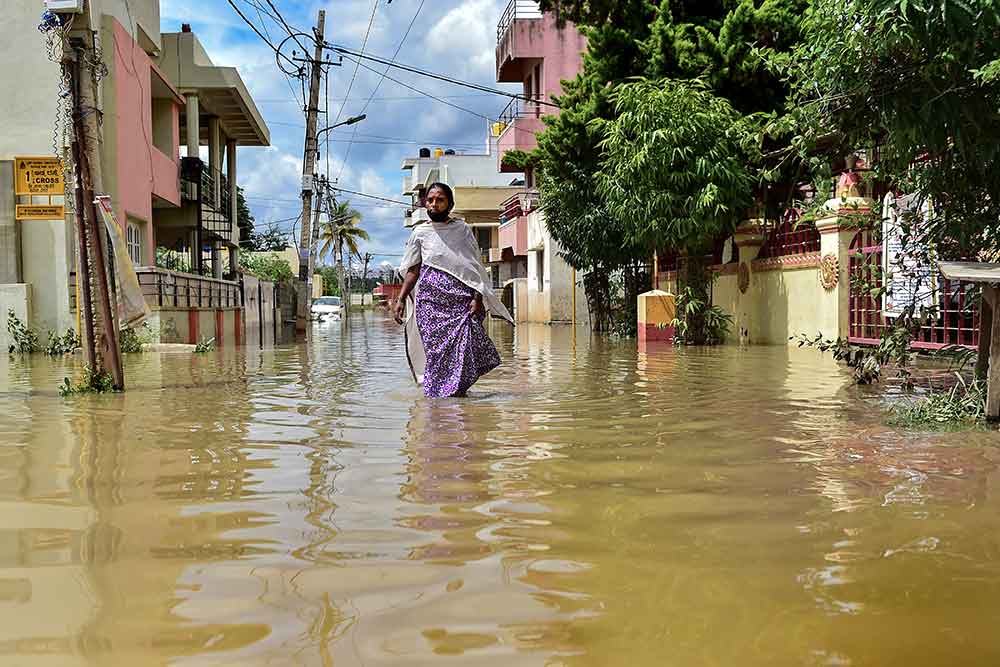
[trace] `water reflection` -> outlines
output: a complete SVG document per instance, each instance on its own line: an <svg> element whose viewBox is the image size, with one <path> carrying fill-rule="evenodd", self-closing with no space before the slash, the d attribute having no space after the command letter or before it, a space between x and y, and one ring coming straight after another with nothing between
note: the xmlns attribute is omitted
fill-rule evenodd
<svg viewBox="0 0 1000 667"><path fill-rule="evenodd" d="M317 330L308 344L272 350L226 350L210 355L143 355L128 358L129 394L61 400L55 389L74 362L43 358L0 360L0 664L580 665L991 664L1000 653L990 622L997 611L1000 558L996 434L905 435L882 425L872 397L858 392L833 362L808 350L779 348L647 349L559 327L492 328L506 362L462 400L426 401L408 379L398 327L382 316L365 314Z"/></svg>

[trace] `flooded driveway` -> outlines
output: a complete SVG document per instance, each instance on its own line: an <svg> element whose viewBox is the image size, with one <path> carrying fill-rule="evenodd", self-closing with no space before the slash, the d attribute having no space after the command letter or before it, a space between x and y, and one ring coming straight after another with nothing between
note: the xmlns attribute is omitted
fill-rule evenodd
<svg viewBox="0 0 1000 667"><path fill-rule="evenodd" d="M409 380L398 327L379 315L355 315L347 327L322 325L309 345L266 351L131 356L127 361L127 395L60 399L57 390L68 361L0 359L0 665L458 665L465 666L994 665L1000 662L1000 493L998 436L991 433L919 435L894 432L830 359L809 350L763 347L635 353L635 343L597 340L552 326L493 331L506 363L462 400L426 401Z"/></svg>

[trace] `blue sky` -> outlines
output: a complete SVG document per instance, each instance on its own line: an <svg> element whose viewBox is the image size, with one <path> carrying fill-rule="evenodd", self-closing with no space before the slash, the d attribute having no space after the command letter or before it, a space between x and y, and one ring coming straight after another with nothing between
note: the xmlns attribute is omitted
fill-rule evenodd
<svg viewBox="0 0 1000 667"><path fill-rule="evenodd" d="M181 23L190 23L216 65L237 66L271 131L271 148L239 148L239 180L258 225L294 216L302 209L298 195L301 173L304 128L300 82L293 81L299 103L276 65L273 52L246 26L225 0L161 0L161 30L167 32L179 31ZM399 167L404 157L415 156L420 146L450 148L479 153L485 149L486 120L422 96L386 79L370 104L365 122L331 132L330 174L343 188L400 200L402 172ZM495 88L496 23L507 0L426 0L399 55L397 61ZM422 0L340 0L320 1L272 0L290 24L308 33L319 9L326 9L326 40L360 51L375 6L375 12L366 52L391 58ZM352 196L351 203L365 215L362 224L372 237L366 251L386 254L375 261L394 260L406 237L400 208ZM360 68L345 60L342 67L332 67L329 82L330 116L346 118L359 113L378 83L379 75ZM414 87L481 114L495 118L507 103L506 99L391 69L388 75ZM236 0L245 14L279 40L280 30L266 15L262 19L246 0ZM326 173L327 156L324 150L318 172ZM355 127L357 131L348 160L344 160ZM283 229L291 229L291 220L278 224Z"/></svg>

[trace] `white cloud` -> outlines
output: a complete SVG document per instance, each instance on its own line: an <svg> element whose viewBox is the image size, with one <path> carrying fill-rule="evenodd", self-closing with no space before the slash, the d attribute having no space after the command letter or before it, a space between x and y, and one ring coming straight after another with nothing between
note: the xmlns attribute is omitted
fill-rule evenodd
<svg viewBox="0 0 1000 667"><path fill-rule="evenodd" d="M177 31L181 22L190 23L215 64L237 67L271 131L271 148L242 147L239 153L239 180L258 223L296 216L299 210L304 121L301 107L275 63L273 51L251 32L224 0L161 0L162 30ZM347 166L343 163L351 131L332 131L330 177L339 176L343 188L399 200L401 159L416 155L419 146L465 149L485 143L486 120L431 100L391 81L384 80L366 112L369 118L359 125ZM402 63L495 87L495 24L506 0L427 0L398 58ZM359 50L370 18L374 0L274 0L290 24L307 32L320 8L326 9L326 40ZM345 60L342 67L330 68L330 116L320 116L321 126L333 121L344 107L342 117L359 113L382 77L365 69ZM355 196L350 200L364 215L363 225L373 237L365 249L377 253L398 253L407 234L401 207ZM366 52L384 57L393 55L421 0L380 0ZM420 91L446 97L449 101L488 116L497 116L507 100L481 95L472 90L394 70L388 74ZM251 20L277 40L283 30L266 17L264 23L247 3L237 2ZM325 172L326 154L319 162L319 173ZM349 100L343 101L350 83L354 77ZM281 228L291 229L290 221ZM370 136L398 138L389 140Z"/></svg>

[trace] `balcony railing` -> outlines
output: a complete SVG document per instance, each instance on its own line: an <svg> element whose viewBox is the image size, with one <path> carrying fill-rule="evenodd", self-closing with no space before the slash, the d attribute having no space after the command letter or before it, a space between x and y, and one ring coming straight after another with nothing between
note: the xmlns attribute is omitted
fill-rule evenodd
<svg viewBox="0 0 1000 667"><path fill-rule="evenodd" d="M497 36L498 42L501 41L505 33L516 20L525 19L542 19L542 14L539 3L532 0L511 0L501 16L497 30Z"/></svg>
<svg viewBox="0 0 1000 667"><path fill-rule="evenodd" d="M232 238L231 196L227 182L221 172L210 168L198 158L182 158L181 178L187 200L199 203L201 210L200 222L201 230L228 240Z"/></svg>
<svg viewBox="0 0 1000 667"><path fill-rule="evenodd" d="M222 309L242 307L242 291L239 283L175 272L155 267L141 267L136 270L146 303L155 308L180 309Z"/></svg>
<svg viewBox="0 0 1000 667"><path fill-rule="evenodd" d="M500 204L500 223L502 224L528 214L536 208L541 200L538 191L531 190L518 193L510 197Z"/></svg>
<svg viewBox="0 0 1000 667"><path fill-rule="evenodd" d="M531 117L539 118L542 114L542 105L537 102L528 101L518 98L513 98L509 104L504 109L498 118L501 133L513 124L518 118Z"/></svg>

